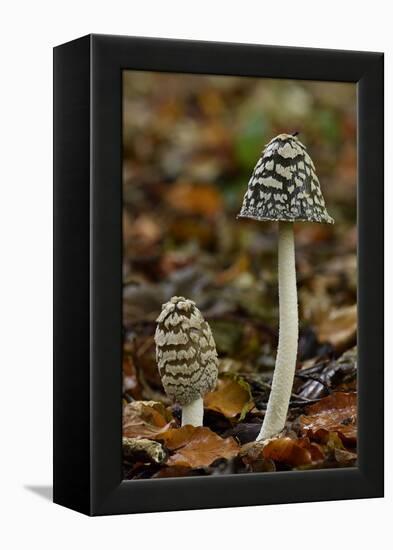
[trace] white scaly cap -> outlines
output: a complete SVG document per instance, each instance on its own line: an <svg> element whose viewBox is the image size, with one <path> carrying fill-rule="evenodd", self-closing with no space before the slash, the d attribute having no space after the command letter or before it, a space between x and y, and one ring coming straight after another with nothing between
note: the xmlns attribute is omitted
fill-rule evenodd
<svg viewBox="0 0 393 550"><path fill-rule="evenodd" d="M162 310L157 320L157 327L155 336L157 364L165 391L169 398L183 406L203 397L207 393L216 387L218 371L217 365L218 361L215 343L209 326L193 301L180 297L172 297L170 301L162 306Z"/></svg>
<svg viewBox="0 0 393 550"><path fill-rule="evenodd" d="M305 221L334 224L333 218L327 212L319 181L315 171L315 166L304 145L297 139L296 135L280 134L268 143L256 165L248 185L239 217L256 219L262 221Z"/></svg>

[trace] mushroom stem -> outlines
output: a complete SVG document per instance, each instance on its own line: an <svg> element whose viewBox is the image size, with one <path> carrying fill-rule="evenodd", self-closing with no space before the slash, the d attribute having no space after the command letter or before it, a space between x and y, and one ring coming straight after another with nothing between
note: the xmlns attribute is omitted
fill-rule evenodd
<svg viewBox="0 0 393 550"><path fill-rule="evenodd" d="M279 222L278 257L279 309L279 336L278 349L272 383L272 387L262 427L256 441L264 440L276 435L283 430L286 420L295 372L298 340L298 312L294 241L293 222Z"/></svg>
<svg viewBox="0 0 393 550"><path fill-rule="evenodd" d="M203 398L201 397L188 404L182 406L182 426L188 424L197 427L203 425L203 419L204 411Z"/></svg>

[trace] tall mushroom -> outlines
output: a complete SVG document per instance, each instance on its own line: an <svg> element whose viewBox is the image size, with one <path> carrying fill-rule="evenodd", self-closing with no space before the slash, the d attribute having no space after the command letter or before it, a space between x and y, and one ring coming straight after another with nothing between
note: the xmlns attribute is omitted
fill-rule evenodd
<svg viewBox="0 0 393 550"><path fill-rule="evenodd" d="M182 406L182 426L189 424L195 426L203 426L203 396L216 387L218 371L217 366L218 361L215 343L210 328L193 301L180 297L172 297L170 301L164 304L157 320L157 325L155 336L157 362L162 382L166 393L171 400Z"/></svg>
<svg viewBox="0 0 393 550"><path fill-rule="evenodd" d="M250 178L239 217L265 221L278 221L278 275L279 297L279 340L271 391L264 420L257 441L266 439L280 433L285 425L293 383L296 363L298 339L298 313L293 222L304 221L324 223L334 223L325 208L325 203L313 162L307 152L305 147L295 135L280 134L267 144Z"/></svg>

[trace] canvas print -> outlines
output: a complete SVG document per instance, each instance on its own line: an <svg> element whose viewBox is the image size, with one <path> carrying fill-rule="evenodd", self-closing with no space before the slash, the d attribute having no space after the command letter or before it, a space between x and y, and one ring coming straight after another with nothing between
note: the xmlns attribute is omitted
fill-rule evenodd
<svg viewBox="0 0 393 550"><path fill-rule="evenodd" d="M308 81L124 70L123 75L123 386L121 398L123 406L123 478L129 480L289 471L354 467L357 460L357 141L356 85L351 83Z"/></svg>

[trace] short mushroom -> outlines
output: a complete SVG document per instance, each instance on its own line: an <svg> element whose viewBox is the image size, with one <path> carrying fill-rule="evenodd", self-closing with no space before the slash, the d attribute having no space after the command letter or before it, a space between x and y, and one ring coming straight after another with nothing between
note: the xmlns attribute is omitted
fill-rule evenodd
<svg viewBox="0 0 393 550"><path fill-rule="evenodd" d="M263 221L278 221L278 275L279 297L279 338L277 354L270 395L264 420L257 441L263 440L276 435L283 430L286 420L295 372L298 341L298 310L294 243L293 222L304 221L324 223L335 223L326 210L324 201L314 164L304 146L295 135L280 134L267 144L250 178L239 217Z"/></svg>
<svg viewBox="0 0 393 550"><path fill-rule="evenodd" d="M193 301L180 297L172 297L170 301L164 304L157 320L157 325L155 336L157 362L163 386L168 397L173 401L182 406L182 425L203 426L203 396L216 387L218 371L217 365L218 361L215 343L209 326Z"/></svg>

